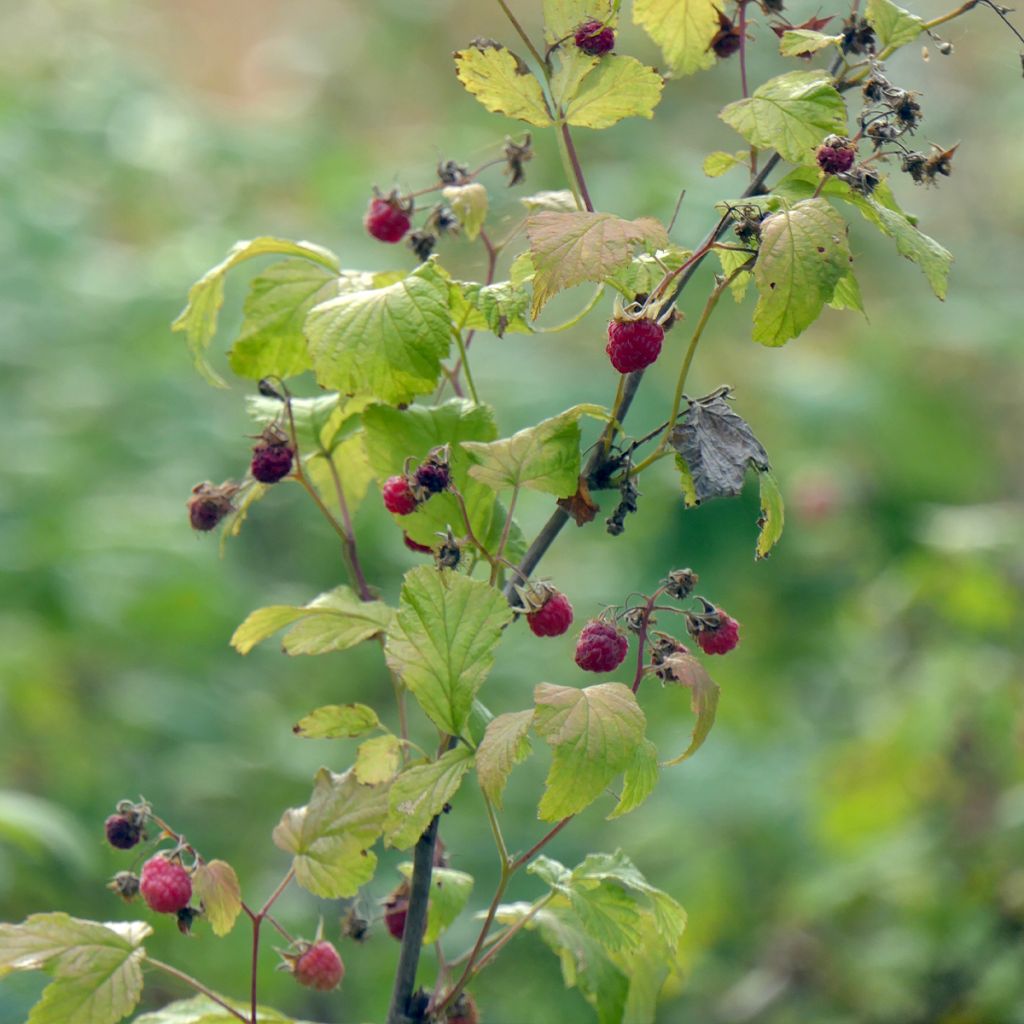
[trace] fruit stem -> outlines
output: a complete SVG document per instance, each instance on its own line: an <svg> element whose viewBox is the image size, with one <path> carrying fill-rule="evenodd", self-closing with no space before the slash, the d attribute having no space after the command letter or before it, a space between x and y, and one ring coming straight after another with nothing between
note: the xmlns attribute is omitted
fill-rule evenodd
<svg viewBox="0 0 1024 1024"><path fill-rule="evenodd" d="M483 797L489 822L499 855L502 871L507 870L510 859L505 841L491 800L485 793Z"/></svg>
<svg viewBox="0 0 1024 1024"><path fill-rule="evenodd" d="M183 981L196 990L219 1005L233 1016L246 1024L251 1024L250 1018L236 1009L210 989L190 975L168 964L147 955L145 961L152 966L169 974Z"/></svg>
<svg viewBox="0 0 1024 1024"><path fill-rule="evenodd" d="M509 538L515 507L520 489L517 485L513 489L506 515L505 521L496 554L491 562L492 568L490 583L493 587L497 579L502 564L501 560Z"/></svg>
<svg viewBox="0 0 1024 1024"><path fill-rule="evenodd" d="M459 368L464 368L467 385L474 405L481 405L468 360L466 344L461 331L453 325L452 330L460 355L459 362L452 376L453 386L456 380L456 373Z"/></svg>
<svg viewBox="0 0 1024 1024"><path fill-rule="evenodd" d="M563 141L568 158L584 204L587 211L594 212L594 207L587 188L582 169L572 138L569 126L563 117L560 124L560 134Z"/></svg>
<svg viewBox="0 0 1024 1024"><path fill-rule="evenodd" d="M362 568L354 533L350 512L338 470L330 453L324 450L320 453L327 463L333 483L341 514L344 531L344 544L350 569L356 582L360 598L364 603L374 599Z"/></svg>

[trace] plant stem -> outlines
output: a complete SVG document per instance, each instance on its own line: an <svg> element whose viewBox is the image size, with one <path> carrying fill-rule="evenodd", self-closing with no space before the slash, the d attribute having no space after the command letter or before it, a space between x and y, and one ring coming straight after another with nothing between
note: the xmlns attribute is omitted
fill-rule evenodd
<svg viewBox="0 0 1024 1024"><path fill-rule="evenodd" d="M250 919L252 927L251 962L250 995L251 1011L250 1024L258 1024L258 961L262 920L268 919L269 910L294 878L294 865L287 872L272 894L265 902L259 911L254 912L244 903L243 908ZM270 919L275 928L285 936L289 938L286 931L278 925L276 921Z"/></svg>
<svg viewBox="0 0 1024 1024"><path fill-rule="evenodd" d="M365 602L373 600L373 595L368 584L360 562L351 516L338 470L330 453L323 450L322 457L326 460L333 483L341 515L346 540L345 541L348 558L357 586L360 598Z"/></svg>
<svg viewBox="0 0 1024 1024"><path fill-rule="evenodd" d="M461 330L453 328L453 333L459 350L460 356L457 368L462 368L465 370L466 382L474 405L480 405L480 402L469 364L467 354L467 346L462 334ZM456 381L455 372L453 372L452 382L454 387Z"/></svg>
<svg viewBox="0 0 1024 1024"><path fill-rule="evenodd" d="M210 989L196 979L184 972L168 964L147 955L145 962L181 980L219 1005L229 1013L246 1024L250 1024L250 1019L233 1007Z"/></svg>
<svg viewBox="0 0 1024 1024"><path fill-rule="evenodd" d="M554 892L549 892L535 902L519 921L512 925L502 934L497 939L491 946L487 953L478 960L473 975L474 977L490 964L505 945L545 906L554 898Z"/></svg>
<svg viewBox="0 0 1024 1024"><path fill-rule="evenodd" d="M532 42L504 0L497 0L497 2L531 54L543 70L547 68L544 59L534 46Z"/></svg>
<svg viewBox="0 0 1024 1024"><path fill-rule="evenodd" d="M560 126L560 134L567 153L574 178L578 186L580 194L587 211L594 212L594 207L589 194L579 159L572 138L570 128L563 116Z"/></svg>
<svg viewBox="0 0 1024 1024"><path fill-rule="evenodd" d="M490 580L491 585L495 585L501 566L501 562L508 540L520 488L516 485L513 489L497 550L492 563L492 570Z"/></svg>

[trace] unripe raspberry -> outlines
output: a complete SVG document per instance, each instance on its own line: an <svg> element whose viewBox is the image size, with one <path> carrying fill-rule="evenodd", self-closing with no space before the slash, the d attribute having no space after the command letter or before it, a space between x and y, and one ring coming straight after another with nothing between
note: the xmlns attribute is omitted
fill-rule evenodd
<svg viewBox="0 0 1024 1024"><path fill-rule="evenodd" d="M410 487L409 481L403 476L394 476L387 479L382 487L382 495L385 506L388 511L396 515L408 515L416 509L418 502Z"/></svg>
<svg viewBox="0 0 1024 1024"><path fill-rule="evenodd" d="M411 222L407 212L401 206L396 198L387 199L377 196L371 200L364 218L364 226L373 237L383 242L393 244L399 242L409 230Z"/></svg>
<svg viewBox="0 0 1024 1024"><path fill-rule="evenodd" d="M115 814L108 817L105 822L105 832L108 843L115 848L125 850L130 849L139 843L142 833L141 824L131 816L123 814Z"/></svg>
<svg viewBox="0 0 1024 1024"><path fill-rule="evenodd" d="M345 969L342 960L333 944L325 940L320 940L312 945L293 961L292 972L297 981L303 986L321 991L330 991L337 987L344 977Z"/></svg>
<svg viewBox="0 0 1024 1024"><path fill-rule="evenodd" d="M395 939L399 941L403 938L409 902L409 887L407 882L401 882L384 901L384 920L388 931Z"/></svg>
<svg viewBox="0 0 1024 1024"><path fill-rule="evenodd" d="M446 463L429 460L418 467L415 473L416 484L431 494L440 493L448 487L450 482L450 471Z"/></svg>
<svg viewBox="0 0 1024 1024"><path fill-rule="evenodd" d="M129 871L121 871L116 874L107 885L108 889L120 896L126 902L131 903L138 894L140 881L138 876Z"/></svg>
<svg viewBox="0 0 1024 1024"><path fill-rule="evenodd" d="M250 469L253 477L258 481L265 484L273 484L280 481L291 471L295 452L287 440L274 439L269 441L263 441L254 447Z"/></svg>
<svg viewBox="0 0 1024 1024"><path fill-rule="evenodd" d="M856 155L856 149L848 139L833 135L828 137L816 152L816 159L820 168L827 174L838 174L847 172L853 165Z"/></svg>
<svg viewBox="0 0 1024 1024"><path fill-rule="evenodd" d="M573 620L573 609L567 597L559 591L550 589L545 601L534 611L527 613L526 618L530 629L538 638L563 635L569 628Z"/></svg>
<svg viewBox="0 0 1024 1024"><path fill-rule="evenodd" d="M158 854L145 863L142 869L140 883L140 891L147 905L155 912L175 914L189 904L192 894L192 883L190 875L180 863Z"/></svg>
<svg viewBox="0 0 1024 1024"><path fill-rule="evenodd" d="M596 20L588 20L577 27L574 36L575 46L589 56L601 56L613 49L615 41L615 33L613 28Z"/></svg>
<svg viewBox="0 0 1024 1024"><path fill-rule="evenodd" d="M600 673L611 672L622 663L628 651L628 638L613 625L603 619L595 619L587 623L581 632L576 645L575 662L582 670Z"/></svg>
<svg viewBox="0 0 1024 1024"><path fill-rule="evenodd" d="M614 368L621 373L628 373L645 368L656 360L660 353L664 336L664 330L661 325L652 320L612 320L609 324L606 351Z"/></svg>

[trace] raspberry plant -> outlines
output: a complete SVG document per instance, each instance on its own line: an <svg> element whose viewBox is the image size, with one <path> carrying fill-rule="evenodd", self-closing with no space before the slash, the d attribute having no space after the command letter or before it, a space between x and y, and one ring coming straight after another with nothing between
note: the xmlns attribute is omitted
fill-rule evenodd
<svg viewBox="0 0 1024 1024"><path fill-rule="evenodd" d="M576 985L603 1022L651 1020L686 923L681 904L649 883L623 852L593 853L571 869L540 852L621 779L608 818L633 812L651 796L661 772L696 754L714 724L720 689L682 638L686 633L703 655L726 655L741 639L738 622L700 592L697 572L668 565L660 585L642 596L602 595L615 602L571 639L573 581L536 578L541 559L568 522L594 522L600 491L618 495L604 526L615 537L639 510L639 480L671 458L686 506L739 494L751 470L761 487L756 559L766 558L783 533L783 501L767 453L736 408L728 385L701 397L685 393L689 372L716 307L727 291L739 302L754 284L752 339L779 347L809 328L825 307L864 311L845 217L856 211L920 268L937 297L945 298L952 255L901 210L890 183L902 174L922 186L952 174L957 146L924 138L922 97L902 85L888 59L923 40L947 57L952 48L936 30L979 7L996 15L1024 42L992 0L972 0L928 21L884 0L791 24L781 0L633 0L632 18L663 51L661 70L616 51L621 3L607 0L543 0L543 39L527 33L505 0L497 0L509 20L511 45L480 39L455 54L456 75L486 109L525 122L527 133L505 140L502 155L475 168L446 159L430 185L370 195L363 225L375 239L409 248L403 265L386 273L349 269L326 247L266 237L240 243L194 285L174 329L185 333L198 370L214 385L224 384L207 359L229 270L250 258L275 257L253 281L228 363L255 391L247 404L259 430L244 480L197 484L186 505L193 530L236 535L255 505L281 483L297 484L338 535L349 579L304 605L256 608L231 637L241 655L284 629L285 653L332 654L376 642L394 682L395 707L376 709L353 701L313 709L293 729L299 738L361 739L349 766L344 753L317 774L308 803L284 811L272 841L290 860L277 887L257 910L228 863L208 858L144 801L121 800L103 826L108 843L135 859L108 884L113 893L152 912L139 920L107 925L47 912L0 928L0 972L42 969L53 975L29 1024L112 1024L134 1011L149 967L200 993L143 1020L187 1024L287 1019L258 1004L262 928L269 924L284 944L279 965L305 987L333 991L346 973L334 941L363 941L370 926L353 901L337 935L292 936L272 913L277 898L294 882L317 898L355 900L377 871L376 843L413 852L379 917L400 948L387 1023L477 1021L476 1003L467 988L520 932L537 932L560 957L567 985ZM746 143L738 153L711 152L703 166L711 178L743 168L747 187L725 190L700 241L691 237L692 209L678 232L651 215L628 221L593 202L572 130L607 130L625 117L650 117L661 100L684 102L687 76L735 58L738 95L719 115ZM590 315L597 353L607 337L609 405L575 405L509 437L500 437L496 411L475 388L470 357L487 356L482 335L532 334L569 328ZM499 879L470 948L450 958L440 938L469 905L474 879L449 866L438 832L475 773L499 860ZM244 916L253 930L248 999L229 998L145 952L145 938L172 916L179 930L227 935ZM352 517L373 481L405 547L432 560L405 573L398 607L388 607L363 569ZM484 684L500 643L563 643L568 685L538 683L529 707L493 716ZM567 188L525 196L523 221L499 238L488 218L490 169L503 164L510 188L522 186L538 132L561 154ZM505 838L499 814L514 768L534 751L531 736L553 749L538 816L548 829L538 837ZM665 759L647 737L642 697L653 681L689 689L695 721L683 752ZM625 424L648 367L658 362L678 375L672 403L658 429L634 438ZM676 303L708 256L720 269L687 341ZM558 328L540 324L545 305L557 293L587 283L595 289L580 313ZM446 246L480 246L482 281L457 280L434 250L447 235ZM778 36L780 73L749 89L746 50L775 42ZM527 544L513 514L521 500L556 503L540 534ZM532 903L503 903L508 882L523 869L537 881ZM633 652L625 680L584 685L576 672L616 673ZM438 951L435 977L418 968L424 943Z"/></svg>

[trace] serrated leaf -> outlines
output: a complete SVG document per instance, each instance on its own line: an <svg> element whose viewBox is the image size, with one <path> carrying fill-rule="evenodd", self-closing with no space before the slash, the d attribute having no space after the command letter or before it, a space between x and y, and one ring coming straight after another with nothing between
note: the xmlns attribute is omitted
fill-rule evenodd
<svg viewBox="0 0 1024 1024"><path fill-rule="evenodd" d="M262 255L277 255L298 256L322 266L336 274L340 269L338 258L329 250L309 242L296 242L270 237L262 237L236 243L223 261L212 268L190 288L186 307L171 325L172 331L184 331L196 368L208 382L217 386L227 386L223 380L206 361L205 353L216 332L218 316L224 297L224 278L228 271L243 261Z"/></svg>
<svg viewBox="0 0 1024 1024"><path fill-rule="evenodd" d="M292 732L303 738L314 739L354 738L380 727L381 723L375 710L367 705L356 703L350 703L342 705L328 705L317 708L301 719L293 728Z"/></svg>
<svg viewBox="0 0 1024 1024"><path fill-rule="evenodd" d="M814 53L831 45L838 45L843 37L824 34L816 31L796 28L788 30L783 33L780 39L779 53L783 56L803 57L808 54Z"/></svg>
<svg viewBox="0 0 1024 1024"><path fill-rule="evenodd" d="M736 496L742 491L745 475L749 465L761 471L769 469L768 455L748 424L728 405L729 389L720 389L707 396L689 401L684 415L671 432L669 442L684 461L690 475L695 501L702 502L711 498Z"/></svg>
<svg viewBox="0 0 1024 1024"><path fill-rule="evenodd" d="M470 282L453 281L451 285L451 310L453 322L464 329L479 330L489 330L500 338L509 333L532 333L532 328L526 318L527 311L530 301L529 293L521 286L509 281L498 282L487 285Z"/></svg>
<svg viewBox="0 0 1024 1024"><path fill-rule="evenodd" d="M924 28L924 21L917 16L898 6L890 0L868 0L865 12L865 17L873 29L878 40L884 48L897 48L915 40Z"/></svg>
<svg viewBox="0 0 1024 1024"><path fill-rule="evenodd" d="M318 384L348 394L370 394L389 404L410 402L417 395L432 391L439 380L441 362L448 354L451 343L447 277L431 263L426 263L402 280L387 287L344 294L314 307L305 319L305 331Z"/></svg>
<svg viewBox="0 0 1024 1024"><path fill-rule="evenodd" d="M502 714L491 720L478 747L476 757L476 769L480 787L499 810L503 803L503 793L513 767L524 760L532 752L528 734L534 715L533 708L522 711Z"/></svg>
<svg viewBox="0 0 1024 1024"><path fill-rule="evenodd" d="M641 117L650 119L660 99L663 86L662 77L654 70L632 57L620 55L610 55L600 59L584 77L565 106L565 118L570 125L595 129L604 129L627 117Z"/></svg>
<svg viewBox="0 0 1024 1024"><path fill-rule="evenodd" d="M402 763L403 744L400 738L389 733L382 736L370 739L361 744L358 749L354 770L357 779L361 784L373 785L390 781L398 772Z"/></svg>
<svg viewBox="0 0 1024 1024"><path fill-rule="evenodd" d="M757 256L755 251L744 251L725 249L716 249L715 252L721 264L723 273L727 277ZM733 279L729 287L734 299L737 303L742 302L746 294L749 284L752 279L752 269L740 273Z"/></svg>
<svg viewBox="0 0 1024 1024"><path fill-rule="evenodd" d="M293 856L297 882L312 893L330 899L351 897L374 876L377 858L370 848L381 834L388 811L388 787L360 785L352 770L339 775L322 768L316 776L312 797L306 806L286 810L273 833L274 844Z"/></svg>
<svg viewBox="0 0 1024 1024"><path fill-rule="evenodd" d="M915 228L903 214L889 209L873 198L869 196L861 209L865 216L896 242L897 249L901 255L919 266L929 282L935 295L940 299L946 299L949 271L954 258L952 254L936 241Z"/></svg>
<svg viewBox="0 0 1024 1024"><path fill-rule="evenodd" d="M663 763L663 767L672 767L691 757L702 746L714 723L721 689L711 678L701 662L690 654L677 654L666 657L664 664L670 674L668 678L691 690L691 709L697 717L689 744L682 754L671 760Z"/></svg>
<svg viewBox="0 0 1024 1024"><path fill-rule="evenodd" d="M473 46L455 53L456 74L465 88L488 110L541 127L552 125L552 120L538 80L512 52L501 46L495 45L481 47Z"/></svg>
<svg viewBox="0 0 1024 1024"><path fill-rule="evenodd" d="M718 7L715 0L634 0L633 21L642 27L661 50L672 71L680 77L715 65L717 58L709 45L719 29Z"/></svg>
<svg viewBox="0 0 1024 1024"><path fill-rule="evenodd" d="M391 785L388 817L385 826L385 838L388 844L403 850L414 845L432 820L454 796L473 763L473 752L468 748L460 745L448 751L435 761L405 769Z"/></svg>
<svg viewBox="0 0 1024 1024"><path fill-rule="evenodd" d="M139 1000L143 985L141 964L146 954L141 943L153 930L143 922L100 923L75 918L63 913L34 914L20 924L0 924L0 977L14 971L44 970L54 977L29 1015L27 1024L114 1024L130 1013Z"/></svg>
<svg viewBox="0 0 1024 1024"><path fill-rule="evenodd" d="M473 876L450 868L435 867L432 872L428 910L427 925L423 940L423 945L432 945L450 926L465 908L474 885ZM414 866L410 861L399 865L398 870L406 879L411 881Z"/></svg>
<svg viewBox="0 0 1024 1024"><path fill-rule="evenodd" d="M231 645L241 654L247 654L258 644L286 626L293 625L281 643L287 654L319 654L346 649L386 631L392 622L393 610L379 601L362 602L348 586L340 586L319 596L305 606L269 606L252 612L235 631L231 638Z"/></svg>
<svg viewBox="0 0 1024 1024"><path fill-rule="evenodd" d="M581 211L574 213L541 212L528 218L527 227L534 269L532 314L534 319L549 299L560 291L585 281L598 282L629 262L636 247L641 244L650 249L666 248L669 243L664 227L650 218L627 221L610 214Z"/></svg>
<svg viewBox="0 0 1024 1024"><path fill-rule="evenodd" d="M754 268L754 278L759 291L759 300L754 312L753 340L776 348L799 334L817 318L826 303L831 299L840 278L849 271L852 258L849 247L847 224L825 199L818 198L803 201L762 221L760 250Z"/></svg>
<svg viewBox="0 0 1024 1024"><path fill-rule="evenodd" d="M525 487L562 498L576 492L580 470L580 443L581 433L578 421L583 414L591 411L591 407L580 405L518 432L511 437L487 443L463 442L462 447L473 464L469 470L470 476L493 489Z"/></svg>
<svg viewBox="0 0 1024 1024"><path fill-rule="evenodd" d="M828 303L829 307L838 310L853 310L866 316L859 284L851 269L837 281L832 297Z"/></svg>
<svg viewBox="0 0 1024 1024"><path fill-rule="evenodd" d="M713 178L719 177L736 166L746 164L749 159L749 152L741 151L734 153L729 153L722 151L714 151L707 156L703 163L703 171L706 176Z"/></svg>
<svg viewBox="0 0 1024 1024"><path fill-rule="evenodd" d="M722 110L720 117L755 147L776 149L784 158L795 163L813 163L815 152L825 136L832 133L844 134L846 127L846 109L842 97L833 86L831 77L825 71L792 71L769 80L756 89L751 96L731 103Z"/></svg>
<svg viewBox="0 0 1024 1024"><path fill-rule="evenodd" d="M481 183L473 182L468 184L443 187L442 193L458 219L460 225L468 240L472 241L476 239L486 219L488 208L488 194L486 189Z"/></svg>
<svg viewBox="0 0 1024 1024"><path fill-rule="evenodd" d="M673 245L665 249L660 249L653 253L642 253L607 277L606 282L621 292L632 297L638 294L649 294L664 279L666 269L670 271L680 268L692 255L692 251Z"/></svg>
<svg viewBox="0 0 1024 1024"><path fill-rule="evenodd" d="M291 418L289 419L282 402L260 395L245 396L246 413L262 427L274 423L290 430L291 419L294 421L296 438L302 453L317 451L330 444L334 434L343 422L362 410L371 399L347 399L337 394L331 394L312 398L292 398L291 403Z"/></svg>
<svg viewBox="0 0 1024 1024"><path fill-rule="evenodd" d="M241 910L241 894L239 880L233 867L225 861L215 860L199 865L193 874L192 881L194 894L202 903L207 918L215 935L222 937L230 933Z"/></svg>
<svg viewBox="0 0 1024 1024"><path fill-rule="evenodd" d="M575 212L579 209L575 198L571 190L545 190L526 197L521 197L520 201L530 213L545 211L554 212Z"/></svg>
<svg viewBox="0 0 1024 1024"><path fill-rule="evenodd" d="M639 807L652 793L657 783L659 772L656 746L646 738L635 750L632 762L625 769L622 792L619 800L612 812L606 817L609 820L622 816Z"/></svg>
<svg viewBox="0 0 1024 1024"><path fill-rule="evenodd" d="M388 664L398 675L432 721L447 735L458 735L462 732L474 699L491 668L503 628L511 621L512 611L500 592L486 583L451 572L424 566L412 570L406 574L395 624L388 636L385 653Z"/></svg>
<svg viewBox="0 0 1024 1024"><path fill-rule="evenodd" d="M617 9L610 0L544 0L543 5L545 42L550 46L567 41L567 37L573 34L578 26L585 21L597 20L614 28L618 22ZM567 45L572 45L570 40Z"/></svg>
<svg viewBox="0 0 1024 1024"><path fill-rule="evenodd" d="M621 683L603 683L580 689L541 683L535 689L535 726L537 733L554 748L554 757L538 812L542 820L557 820L578 812L590 804L615 776L632 762L636 747L643 741L646 719L631 690Z"/></svg>
<svg viewBox="0 0 1024 1024"><path fill-rule="evenodd" d="M774 476L768 471L759 473L760 501L761 514L758 523L760 532L757 541L755 558L760 559L767 557L782 535L784 524L784 505L782 495Z"/></svg>
<svg viewBox="0 0 1024 1024"><path fill-rule="evenodd" d="M198 996L190 999L176 1001L159 1009L134 1018L132 1024L237 1024L239 1018L206 996ZM268 1007L260 1006L258 1010L258 1020L270 1024L305 1024ZM226 998L226 1002L240 1013L249 1014L250 1005Z"/></svg>

